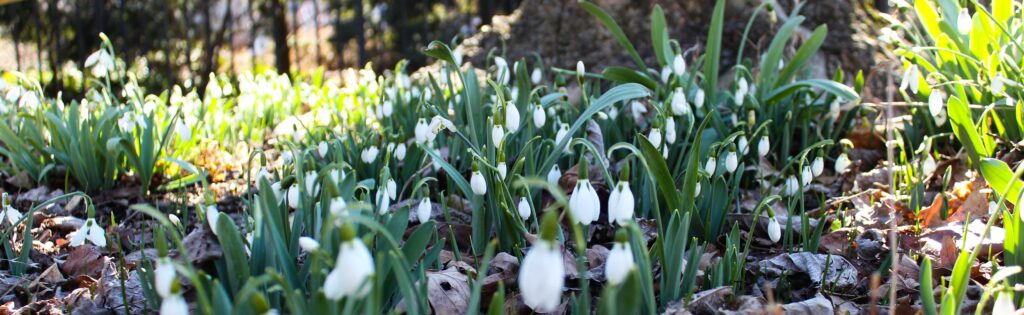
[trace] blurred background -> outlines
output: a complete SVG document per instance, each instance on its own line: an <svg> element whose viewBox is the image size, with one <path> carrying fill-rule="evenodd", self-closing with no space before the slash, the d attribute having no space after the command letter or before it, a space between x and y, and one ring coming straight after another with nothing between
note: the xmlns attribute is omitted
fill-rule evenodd
<svg viewBox="0 0 1024 315"><path fill-rule="evenodd" d="M370 62L375 70L392 69L400 59L408 59L410 67L416 68L428 61L419 50L432 39L448 41L457 36L469 37L494 15L513 11L522 0L394 0L390 1L342 0L0 0L0 70L17 70L40 75L49 92L75 88L73 82L67 82L91 53L99 47L99 33L105 33L114 45L119 59L129 62L133 69L147 71L146 84L168 86L190 80L201 80L206 73L237 73L271 68L286 72L301 73L321 67L328 70L362 66Z"/></svg>

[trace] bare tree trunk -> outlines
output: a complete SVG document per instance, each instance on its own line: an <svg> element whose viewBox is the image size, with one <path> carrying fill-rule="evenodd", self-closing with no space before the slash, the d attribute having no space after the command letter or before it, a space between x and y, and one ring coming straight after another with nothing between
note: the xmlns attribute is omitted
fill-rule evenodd
<svg viewBox="0 0 1024 315"><path fill-rule="evenodd" d="M316 58L316 62L318 66L323 64L321 49L320 27L320 20L319 22L320 11L319 0L312 0L314 13L315 40Z"/></svg>
<svg viewBox="0 0 1024 315"><path fill-rule="evenodd" d="M250 63L251 70L255 71L257 62L256 42L257 38L257 24L255 20L254 15L253 0L247 0L248 7L247 11L250 24Z"/></svg>
<svg viewBox="0 0 1024 315"><path fill-rule="evenodd" d="M268 7L272 21L272 35L275 45L275 62L278 72L290 73L290 62L289 49L287 43L287 36L288 34L284 9L281 0L271 0Z"/></svg>
<svg viewBox="0 0 1024 315"><path fill-rule="evenodd" d="M18 72L22 72L22 68L20 54L20 37L19 39L20 32L20 28L17 23L15 25L12 36L14 43L14 52L16 63L16 68Z"/></svg>
<svg viewBox="0 0 1024 315"><path fill-rule="evenodd" d="M229 50L229 73L234 73L235 59L235 54L233 42L234 36L234 24L234 17L232 11L233 4L233 0L227 0L226 7L226 20L222 23L224 23L224 29L228 32L227 39Z"/></svg>
<svg viewBox="0 0 1024 315"><path fill-rule="evenodd" d="M183 6L183 17L184 29L185 33L184 36L186 49L185 54L185 62L187 69L187 76L191 79L194 75L192 71L191 57L192 47L191 36L190 38L191 29L190 16L188 2L190 0L182 0Z"/></svg>
<svg viewBox="0 0 1024 315"><path fill-rule="evenodd" d="M60 75L61 67L63 61L61 40L62 36L61 27L62 29L61 15L57 6L57 0L51 0L49 3L49 8L51 15L51 23L53 27L53 52L51 53L52 61L51 61L54 73L54 81L55 85L58 90L63 90L62 76Z"/></svg>
<svg viewBox="0 0 1024 315"><path fill-rule="evenodd" d="M365 19L363 9L363 0L355 0L354 3L355 19L357 35L357 40L359 61L357 66L361 67L366 64L367 60L365 29Z"/></svg>
<svg viewBox="0 0 1024 315"><path fill-rule="evenodd" d="M302 73L301 49L298 38L299 36L300 25L297 14L299 7L300 3L296 0L289 0L289 4L291 16L292 24L292 36L294 40L294 44L293 47L295 51L295 60L294 64L297 66L296 73Z"/></svg>
<svg viewBox="0 0 1024 315"><path fill-rule="evenodd" d="M45 88L45 83L43 79L43 62L42 53L43 47L41 33L42 23L41 25L40 15L41 15L39 6L36 0L32 0L31 3L33 18L35 24L35 28L37 57L37 66L38 82L41 86Z"/></svg>

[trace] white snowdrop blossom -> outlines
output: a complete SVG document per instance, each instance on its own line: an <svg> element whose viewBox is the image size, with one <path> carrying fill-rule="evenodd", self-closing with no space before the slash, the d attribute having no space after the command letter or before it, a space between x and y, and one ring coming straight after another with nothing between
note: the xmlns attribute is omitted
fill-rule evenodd
<svg viewBox="0 0 1024 315"><path fill-rule="evenodd" d="M159 259L154 270L154 287L160 297L166 298L172 295L173 284L176 277L176 271L174 266L170 259L165 257Z"/></svg>
<svg viewBox="0 0 1024 315"><path fill-rule="evenodd" d="M672 144L676 141L677 137L677 133L675 120L673 117L669 117L666 121L665 139L668 144Z"/></svg>
<svg viewBox="0 0 1024 315"><path fill-rule="evenodd" d="M320 248L319 242L310 237L304 236L299 238L299 245L302 250L308 252L314 252Z"/></svg>
<svg viewBox="0 0 1024 315"><path fill-rule="evenodd" d="M738 159L737 155L735 151L730 150L727 154L725 162L726 168L727 173L732 173L737 169L738 165Z"/></svg>
<svg viewBox="0 0 1024 315"><path fill-rule="evenodd" d="M397 185L394 179L389 179L386 183L386 191L388 195L391 200L395 200L397 197Z"/></svg>
<svg viewBox="0 0 1024 315"><path fill-rule="evenodd" d="M505 134L503 127L499 125L493 125L491 135L493 143L496 147L500 145L503 138L504 138Z"/></svg>
<svg viewBox="0 0 1024 315"><path fill-rule="evenodd" d="M539 67L535 68L534 68L531 74L531 82L535 85L540 83L542 79L542 73L541 69Z"/></svg>
<svg viewBox="0 0 1024 315"><path fill-rule="evenodd" d="M378 190L375 197L378 207L378 213L383 214L388 212L390 208L390 199L386 187Z"/></svg>
<svg viewBox="0 0 1024 315"><path fill-rule="evenodd" d="M694 105L697 109L701 109L703 107L705 98L705 93L703 89L699 88L698 87L696 94L694 98Z"/></svg>
<svg viewBox="0 0 1024 315"><path fill-rule="evenodd" d="M609 284L613 285L617 285L623 282L627 277L631 271L635 268L635 264L633 256L629 243L623 242L616 242L610 250L605 262L605 275Z"/></svg>
<svg viewBox="0 0 1024 315"><path fill-rule="evenodd" d="M686 64L684 58L680 55L677 54L674 59L673 62L673 72L676 76L680 76L684 74L686 71Z"/></svg>
<svg viewBox="0 0 1024 315"><path fill-rule="evenodd" d="M335 197L330 200L329 211L332 215L337 217L342 216L346 214L347 203L345 201L343 197Z"/></svg>
<svg viewBox="0 0 1024 315"><path fill-rule="evenodd" d="M423 223L429 221L431 216L432 210L432 204L429 198L423 198L417 207L416 212L416 217L419 222Z"/></svg>
<svg viewBox="0 0 1024 315"><path fill-rule="evenodd" d="M744 104L744 99L748 92L749 87L747 82L745 78L741 77L738 82L736 92L735 90L734 100L736 104Z"/></svg>
<svg viewBox="0 0 1024 315"><path fill-rule="evenodd" d="M710 175L713 176L715 173L717 166L717 161L715 157L711 156L706 162L704 166L704 170Z"/></svg>
<svg viewBox="0 0 1024 315"><path fill-rule="evenodd" d="M532 246L523 259L518 278L518 284L524 304L540 314L554 311L560 303L564 282L565 272L563 258L555 243L550 240L541 239Z"/></svg>
<svg viewBox="0 0 1024 315"><path fill-rule="evenodd" d="M403 161L407 153L407 147L405 143L399 143L396 147L395 151L395 155L398 160L399 161Z"/></svg>
<svg viewBox="0 0 1024 315"><path fill-rule="evenodd" d="M115 63L113 57L104 49L99 49L87 57L85 63L85 67L90 68L93 76L101 78L106 76L115 69Z"/></svg>
<svg viewBox="0 0 1024 315"><path fill-rule="evenodd" d="M816 177L821 175L824 169L824 162L822 157L818 156L813 161L811 165L812 174Z"/></svg>
<svg viewBox="0 0 1024 315"><path fill-rule="evenodd" d="M937 126L943 126L947 118L946 114L944 111L944 101L942 95L937 90L933 90L928 100L928 104L929 112L933 117Z"/></svg>
<svg viewBox="0 0 1024 315"><path fill-rule="evenodd" d="M503 161L498 163L497 168L501 179L503 180L506 178L507 174L507 163Z"/></svg>
<svg viewBox="0 0 1024 315"><path fill-rule="evenodd" d="M482 195L486 194L487 190L487 185L486 181L481 172L478 170L472 172L470 183L471 183L471 188L474 194L482 196Z"/></svg>
<svg viewBox="0 0 1024 315"><path fill-rule="evenodd" d="M968 36L971 32L972 28L972 21L971 16L967 8L962 8L959 13L957 20L957 28L959 33L964 36Z"/></svg>
<svg viewBox="0 0 1024 315"><path fill-rule="evenodd" d="M532 112L532 117L534 125L538 129L543 127L546 122L546 114L542 107L536 106Z"/></svg>
<svg viewBox="0 0 1024 315"><path fill-rule="evenodd" d="M429 135L431 132L430 128L427 123L425 118L420 118L417 123L414 129L415 142L418 144L423 144L427 142L430 137Z"/></svg>
<svg viewBox="0 0 1024 315"><path fill-rule="evenodd" d="M324 280L324 295L334 302L346 297L361 298L368 294L372 285L372 277L375 272L373 257L363 242L357 238L353 238L341 244L334 268Z"/></svg>
<svg viewBox="0 0 1024 315"><path fill-rule="evenodd" d="M851 161L846 153L842 153L836 160L834 167L836 172L840 174L845 173L848 169L852 162Z"/></svg>
<svg viewBox="0 0 1024 315"><path fill-rule="evenodd" d="M300 190L298 185L292 185L287 192L287 202L288 206L292 209L296 209L299 207L300 199Z"/></svg>
<svg viewBox="0 0 1024 315"><path fill-rule="evenodd" d="M739 151L739 154L745 156L749 151L749 144L748 140L746 136L740 136L738 140L737 146Z"/></svg>
<svg viewBox="0 0 1024 315"><path fill-rule="evenodd" d="M781 227L777 219L773 216L768 219L768 223L767 232L771 241L776 244L781 238Z"/></svg>
<svg viewBox="0 0 1024 315"><path fill-rule="evenodd" d="M520 126L520 114L518 109L514 104L510 103L506 103L505 108L505 128L511 133L517 132Z"/></svg>
<svg viewBox="0 0 1024 315"><path fill-rule="evenodd" d="M765 157L768 153L770 149L770 141L767 136L762 136L759 141L757 150L759 158L760 157Z"/></svg>
<svg viewBox="0 0 1024 315"><path fill-rule="evenodd" d="M159 315L187 315L189 310L188 304L184 298L179 294L175 294L167 297L164 297L161 303L160 311Z"/></svg>
<svg viewBox="0 0 1024 315"><path fill-rule="evenodd" d="M586 72L584 63L582 61L578 61L576 65L576 72L578 77L582 78L582 77L585 73Z"/></svg>
<svg viewBox="0 0 1024 315"><path fill-rule="evenodd" d="M6 221L13 225L23 218L23 214L14 208L9 205L3 207L2 213L0 215Z"/></svg>
<svg viewBox="0 0 1024 315"><path fill-rule="evenodd" d="M668 84L672 74L672 69L668 67L664 67L663 69L662 67L660 74L660 78L663 83L664 83Z"/></svg>
<svg viewBox="0 0 1024 315"><path fill-rule="evenodd" d="M390 100L385 100L383 103L381 112L383 113L384 117L390 117L393 113L393 102Z"/></svg>
<svg viewBox="0 0 1024 315"><path fill-rule="evenodd" d="M192 135L191 129L186 124L179 120L176 124L176 129L180 142L187 142L191 139ZM120 120L119 123L120 125Z"/></svg>
<svg viewBox="0 0 1024 315"><path fill-rule="evenodd" d="M524 221L530 218L532 212L531 209L530 205L526 198L520 198L517 208L518 213L520 216Z"/></svg>
<svg viewBox="0 0 1024 315"><path fill-rule="evenodd" d="M919 89L919 71L916 65L910 65L904 72L902 80L901 79L900 89L905 91L909 88L914 94L918 93Z"/></svg>
<svg viewBox="0 0 1024 315"><path fill-rule="evenodd" d="M697 196L699 196L701 191L701 184L698 180L698 182L696 182L694 195Z"/></svg>
<svg viewBox="0 0 1024 315"><path fill-rule="evenodd" d="M1015 305L1014 306L1013 298L1011 294L1004 291L999 291L994 302L991 314L1014 314L1018 311Z"/></svg>
<svg viewBox="0 0 1024 315"><path fill-rule="evenodd" d="M562 175L562 174L558 165L554 165L550 171L548 173L546 177L547 181L552 184L557 185Z"/></svg>
<svg viewBox="0 0 1024 315"><path fill-rule="evenodd" d="M661 128L651 128L647 137L650 143L655 147L660 147L662 140L662 133L660 129Z"/></svg>
<svg viewBox="0 0 1024 315"><path fill-rule="evenodd" d="M802 168L801 173L801 184L805 186L809 185L813 179L813 170L812 172L810 165L806 165Z"/></svg>
<svg viewBox="0 0 1024 315"><path fill-rule="evenodd" d="M634 196L628 183L624 181L620 181L609 195L608 202L608 218L610 223L617 223L620 225L624 225L633 217L635 204L634 201Z"/></svg>
<svg viewBox="0 0 1024 315"><path fill-rule="evenodd" d="M322 157L326 157L329 150L329 145L324 141L320 141L317 147L318 154Z"/></svg>
<svg viewBox="0 0 1024 315"><path fill-rule="evenodd" d="M676 88L673 94L671 102L671 108L674 115L679 116L688 114L690 111L690 106L687 101L686 96L682 88Z"/></svg>
<svg viewBox="0 0 1024 315"><path fill-rule="evenodd" d="M924 154L927 156L922 163L922 172L925 176L929 176L935 172L937 168L937 164L935 158L929 153Z"/></svg>
<svg viewBox="0 0 1024 315"><path fill-rule="evenodd" d="M600 213L601 207L599 198L590 181L586 178L577 179L577 183L572 192L569 202L569 207L575 221L580 224L589 225L598 219Z"/></svg>
<svg viewBox="0 0 1024 315"><path fill-rule="evenodd" d="M796 177L791 175L785 181L783 189L783 194L787 196L792 196L796 194L799 189L799 182Z"/></svg>
<svg viewBox="0 0 1024 315"><path fill-rule="evenodd" d="M366 148L362 151L361 156L362 161L367 164L371 164L372 163L376 160L378 153L379 155L379 150L376 146L372 146L367 148Z"/></svg>
<svg viewBox="0 0 1024 315"><path fill-rule="evenodd" d="M83 245L87 240L95 245L99 247L106 247L106 242L105 233L102 227L101 228L94 218L88 218L85 222L78 230L72 232L68 235L70 247L77 247Z"/></svg>
<svg viewBox="0 0 1024 315"><path fill-rule="evenodd" d="M511 76L507 61L501 57L495 57L494 61L496 68L495 78L495 82L498 82L504 85L508 84Z"/></svg>
<svg viewBox="0 0 1024 315"><path fill-rule="evenodd" d="M647 107L642 103L638 101L634 101L630 103L630 112L632 116L635 121L639 121L648 111Z"/></svg>

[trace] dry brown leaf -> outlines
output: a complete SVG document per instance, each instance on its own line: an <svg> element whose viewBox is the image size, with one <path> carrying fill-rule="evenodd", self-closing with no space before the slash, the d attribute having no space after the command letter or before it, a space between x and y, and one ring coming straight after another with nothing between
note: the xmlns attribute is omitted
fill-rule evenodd
<svg viewBox="0 0 1024 315"><path fill-rule="evenodd" d="M89 276L95 278L99 276L104 267L104 263L108 258L102 255L98 248L89 244L85 244L72 250L61 268L64 273L71 277L82 275Z"/></svg>
<svg viewBox="0 0 1024 315"><path fill-rule="evenodd" d="M467 276L459 271L457 267L450 267L444 270L436 272L432 271L428 271L426 275L428 281L427 288L427 293L429 302L435 314L466 314L470 297L470 288Z"/></svg>

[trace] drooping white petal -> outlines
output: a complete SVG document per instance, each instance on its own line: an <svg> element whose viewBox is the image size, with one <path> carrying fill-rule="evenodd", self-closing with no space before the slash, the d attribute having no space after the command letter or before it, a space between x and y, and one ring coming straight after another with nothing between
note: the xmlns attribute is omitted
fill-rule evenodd
<svg viewBox="0 0 1024 315"><path fill-rule="evenodd" d="M167 297L164 297L161 303L160 311L160 315L187 315L189 311L188 305L185 299L179 294L175 294Z"/></svg>
<svg viewBox="0 0 1024 315"><path fill-rule="evenodd" d="M619 182L617 186L613 189L614 201L610 194L608 206L609 221L616 224L622 225L631 220L634 214L635 206L634 196L628 183L626 182Z"/></svg>
<svg viewBox="0 0 1024 315"><path fill-rule="evenodd" d="M548 173L546 177L548 182L554 185L557 185L562 175L560 169L558 165L554 165L550 171Z"/></svg>
<svg viewBox="0 0 1024 315"><path fill-rule="evenodd" d="M296 210L299 206L300 200L300 188L296 185L292 185L287 192L287 202L289 207Z"/></svg>
<svg viewBox="0 0 1024 315"><path fill-rule="evenodd" d="M431 216L432 210L432 205L431 201L427 198L423 198L419 204L416 211L416 217L418 221L422 223L429 221Z"/></svg>
<svg viewBox="0 0 1024 315"><path fill-rule="evenodd" d="M518 285L524 303L536 312L545 313L553 311L561 302L565 274L563 257L552 242L544 240L540 240L531 248L524 258L519 272Z"/></svg>
<svg viewBox="0 0 1024 315"><path fill-rule="evenodd" d="M320 246L319 242L314 239L310 237L302 236L299 240L299 245L301 249L307 252L312 252L318 250Z"/></svg>
<svg viewBox="0 0 1024 315"><path fill-rule="evenodd" d="M726 166L726 170L729 174L733 172L737 169L738 165L738 158L736 152L732 151L729 151L726 156L726 160L725 162Z"/></svg>
<svg viewBox="0 0 1024 315"><path fill-rule="evenodd" d="M386 183L386 190L388 195L391 200L395 200L397 197L398 190L397 189L397 185L394 179L389 179Z"/></svg>
<svg viewBox="0 0 1024 315"><path fill-rule="evenodd" d="M546 122L546 114L544 110L539 106L537 106L533 111L532 116L535 127L539 129L540 128L544 126Z"/></svg>
<svg viewBox="0 0 1024 315"><path fill-rule="evenodd" d="M684 74L686 70L686 65L685 61L681 55L676 55L673 61L673 73L678 76L680 76Z"/></svg>
<svg viewBox="0 0 1024 315"><path fill-rule="evenodd" d="M823 158L819 156L820 157L816 157L811 166L812 170L813 176L820 176L823 171L824 167L824 163Z"/></svg>
<svg viewBox="0 0 1024 315"><path fill-rule="evenodd" d="M534 68L531 74L531 82L536 85L540 83L542 79L542 73L540 68L538 67L539 68Z"/></svg>
<svg viewBox="0 0 1024 315"><path fill-rule="evenodd" d="M396 147L395 151L395 155L398 160L399 161L403 161L407 153L407 147L405 143L399 143Z"/></svg>
<svg viewBox="0 0 1024 315"><path fill-rule="evenodd" d="M493 143L496 147L500 145L503 138L504 138L505 134L504 129L502 126L498 125L493 125L491 135Z"/></svg>
<svg viewBox="0 0 1024 315"><path fill-rule="evenodd" d="M485 179L480 171L474 171L471 176L470 182L472 191L477 195L482 195L486 194L487 190L487 184Z"/></svg>
<svg viewBox="0 0 1024 315"><path fill-rule="evenodd" d="M650 143L656 148L660 146L662 141L662 133L660 129L661 128L651 128L647 137Z"/></svg>
<svg viewBox="0 0 1024 315"><path fill-rule="evenodd" d="M771 217L767 220L769 220L767 230L770 239L773 243L777 243L781 238L781 228L779 223L775 217Z"/></svg>
<svg viewBox="0 0 1024 315"><path fill-rule="evenodd" d="M848 169L851 163L851 161L846 153L842 153L836 160L835 165L835 171L840 174L845 173Z"/></svg>
<svg viewBox="0 0 1024 315"><path fill-rule="evenodd" d="M589 180L587 179L579 179L573 191L569 201L570 211L577 224L589 225L594 222L600 213L600 205L598 197Z"/></svg>
<svg viewBox="0 0 1024 315"><path fill-rule="evenodd" d="M347 297L361 298L368 294L372 286L371 276L375 273L375 268L372 255L360 239L353 239L342 244L339 250L335 267L328 275L324 282L324 293L327 298L334 301Z"/></svg>
<svg viewBox="0 0 1024 315"><path fill-rule="evenodd" d="M930 176L936 171L937 165L936 161L932 155L926 152L927 157L925 159L922 163L922 173L926 176Z"/></svg>
<svg viewBox="0 0 1024 315"><path fill-rule="evenodd" d="M746 136L740 136L738 140L738 144L737 145L740 156L741 155L745 156L749 151L749 144L748 140Z"/></svg>
<svg viewBox="0 0 1024 315"><path fill-rule="evenodd" d="M758 155L759 157L763 157L767 155L770 148L770 141L767 136L762 136L759 141L758 144Z"/></svg>
<svg viewBox="0 0 1024 315"><path fill-rule="evenodd" d="M957 24L957 28L959 33L964 36L970 35L972 28L972 21L971 16L967 8L962 8L958 15Z"/></svg>
<svg viewBox="0 0 1024 315"><path fill-rule="evenodd" d="M520 126L520 114L517 107L513 103L508 103L504 106L506 107L505 116L505 128L511 133L517 132Z"/></svg>
<svg viewBox="0 0 1024 315"><path fill-rule="evenodd" d="M717 166L717 162L716 158L713 156L707 160L704 166L705 171L710 175L714 176Z"/></svg>
<svg viewBox="0 0 1024 315"><path fill-rule="evenodd" d="M89 219L92 220L92 224L86 224L87 232L87 240L99 247L106 247L106 241L104 229L97 224L94 219Z"/></svg>
<svg viewBox="0 0 1024 315"><path fill-rule="evenodd" d="M521 198L519 202L517 207L518 213L520 216L524 221L530 218L530 217L532 213L530 205L526 198Z"/></svg>
<svg viewBox="0 0 1024 315"><path fill-rule="evenodd" d="M500 162L497 166L498 172L500 176L500 177L503 181L506 178L507 174L507 163L505 162Z"/></svg>
<svg viewBox="0 0 1024 315"><path fill-rule="evenodd" d="M160 297L167 298L172 294L172 286L176 276L176 271L174 266L170 259L165 257L158 260L157 264L154 270L154 283L155 289Z"/></svg>
<svg viewBox="0 0 1024 315"><path fill-rule="evenodd" d="M605 262L605 275L609 284L616 285L623 282L635 266L632 252L628 243L621 243L617 242L613 246L609 253Z"/></svg>
<svg viewBox="0 0 1024 315"><path fill-rule="evenodd" d="M676 125L674 117L670 117L666 120L665 139L667 144L672 144L676 141L677 135Z"/></svg>

